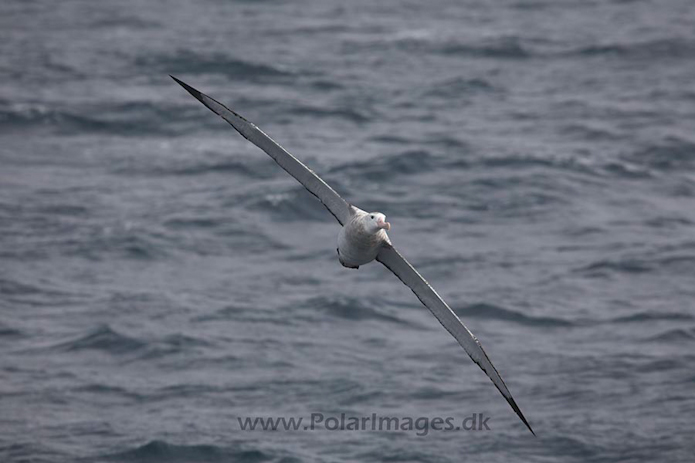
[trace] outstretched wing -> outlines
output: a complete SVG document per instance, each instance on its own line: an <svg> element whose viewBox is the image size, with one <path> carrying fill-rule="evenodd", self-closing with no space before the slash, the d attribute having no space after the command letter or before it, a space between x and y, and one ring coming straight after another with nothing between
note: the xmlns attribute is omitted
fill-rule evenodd
<svg viewBox="0 0 695 463"><path fill-rule="evenodd" d="M217 101L176 78L171 76L176 82L207 107L228 122L245 138L260 148L272 158L286 171L297 180L310 192L317 197L343 226L350 218L350 208L348 203L334 190L309 168L273 140L255 125Z"/></svg>
<svg viewBox="0 0 695 463"><path fill-rule="evenodd" d="M392 245L385 245L380 251L376 259L397 276L403 283L409 287L418 298L434 315L444 327L458 342L477 365L485 372L519 417L532 433L535 434L516 403L506 385L486 354L477 338L471 333L458 317L428 283L400 253Z"/></svg>

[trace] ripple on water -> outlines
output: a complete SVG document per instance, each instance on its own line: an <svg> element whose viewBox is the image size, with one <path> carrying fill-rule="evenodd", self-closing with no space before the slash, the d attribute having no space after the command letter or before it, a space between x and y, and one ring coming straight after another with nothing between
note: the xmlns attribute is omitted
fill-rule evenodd
<svg viewBox="0 0 695 463"><path fill-rule="evenodd" d="M258 463L273 460L275 456L259 450L245 450L237 446L227 447L209 444L185 445L179 445L160 440L154 440L145 444L129 450L102 456L114 461L122 461L139 463L174 462L203 462L210 463L231 461L245 463Z"/></svg>
<svg viewBox="0 0 695 463"><path fill-rule="evenodd" d="M566 327L575 326L576 322L555 317L529 315L491 304L485 303L477 303L453 309L462 319L471 318L478 318L500 320L522 325L538 327Z"/></svg>

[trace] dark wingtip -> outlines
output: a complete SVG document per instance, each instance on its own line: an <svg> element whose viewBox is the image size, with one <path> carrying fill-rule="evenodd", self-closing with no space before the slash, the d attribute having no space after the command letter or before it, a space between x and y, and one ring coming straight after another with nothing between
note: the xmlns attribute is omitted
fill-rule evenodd
<svg viewBox="0 0 695 463"><path fill-rule="evenodd" d="M227 111L236 117L249 124L253 125L252 123L237 113L228 108L218 101L199 91L172 75L170 75L171 78L209 109L225 119L229 123L246 139L247 135L240 131L238 127L223 114L224 111Z"/></svg>
<svg viewBox="0 0 695 463"><path fill-rule="evenodd" d="M199 91L180 80L172 75L170 75L171 78L180 85L193 96L200 101L203 102L202 98L203 94Z"/></svg>
<svg viewBox="0 0 695 463"><path fill-rule="evenodd" d="M507 398L507 399L509 403L512 408L529 430L534 436L535 437L537 437L535 433L528 422L513 398L509 397L511 398Z"/></svg>

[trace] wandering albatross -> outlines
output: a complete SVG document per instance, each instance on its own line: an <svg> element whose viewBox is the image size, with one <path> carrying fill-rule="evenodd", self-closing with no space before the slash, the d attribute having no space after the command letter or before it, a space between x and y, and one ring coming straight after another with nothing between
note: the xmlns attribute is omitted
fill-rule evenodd
<svg viewBox="0 0 695 463"><path fill-rule="evenodd" d="M531 433L535 434L500 375L488 357L481 344L446 303L420 274L394 247L386 233L390 228L390 223L385 221L385 215L379 212L366 212L347 202L314 172L273 140L258 127L227 107L176 78L171 76L180 85L203 104L230 124L245 138L268 154L276 163L297 180L311 193L317 197L342 226L338 239L338 255L340 263L346 267L355 269L374 260L380 262L400 279L434 315L442 325L458 342L477 365L484 371Z"/></svg>

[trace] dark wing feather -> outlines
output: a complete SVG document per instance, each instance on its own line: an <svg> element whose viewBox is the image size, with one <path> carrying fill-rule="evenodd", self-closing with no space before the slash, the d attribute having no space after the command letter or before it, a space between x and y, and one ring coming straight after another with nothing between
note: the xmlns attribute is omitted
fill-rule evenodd
<svg viewBox="0 0 695 463"><path fill-rule="evenodd" d="M477 338L471 333L458 317L428 283L400 253L392 245L384 245L376 259L397 276L403 283L409 287L418 298L434 315L444 327L458 342L468 354L473 361L485 372L505 398L514 411L533 434L533 430L516 403L506 385L486 354Z"/></svg>
<svg viewBox="0 0 695 463"><path fill-rule="evenodd" d="M273 140L255 125L217 101L176 78L171 76L180 85L208 108L228 122L245 138L260 148L272 158L286 171L297 180L310 192L317 197L343 226L350 218L350 209L347 202L315 173L300 161Z"/></svg>

